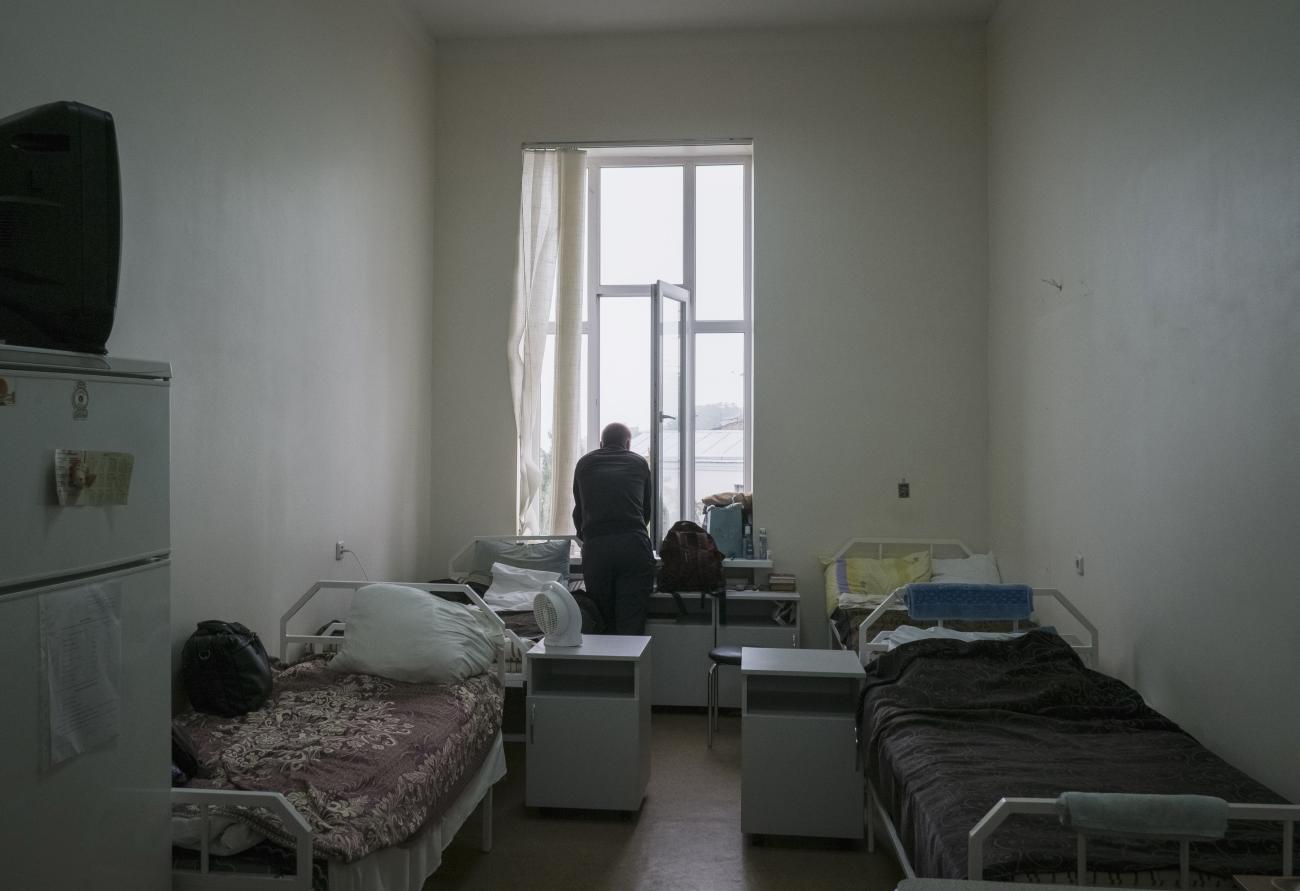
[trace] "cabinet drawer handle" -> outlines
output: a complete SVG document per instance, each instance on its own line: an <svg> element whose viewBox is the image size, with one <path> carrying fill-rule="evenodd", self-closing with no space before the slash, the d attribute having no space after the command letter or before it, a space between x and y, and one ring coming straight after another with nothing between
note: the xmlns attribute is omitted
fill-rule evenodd
<svg viewBox="0 0 1300 891"><path fill-rule="evenodd" d="M535 742L535 728L536 704L534 704L530 707L529 724L529 740L530 744Z"/></svg>
<svg viewBox="0 0 1300 891"><path fill-rule="evenodd" d="M797 648L797 632L791 631L791 648Z"/></svg>

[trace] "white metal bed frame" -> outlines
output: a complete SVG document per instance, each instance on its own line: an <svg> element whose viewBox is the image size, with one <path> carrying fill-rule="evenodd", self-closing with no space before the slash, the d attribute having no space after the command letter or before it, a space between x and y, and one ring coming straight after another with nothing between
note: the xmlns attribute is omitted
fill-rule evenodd
<svg viewBox="0 0 1300 891"><path fill-rule="evenodd" d="M851 556L876 558L898 557L922 551L927 551L932 559L960 559L974 555L963 541L956 539L931 539L858 537L847 540L827 559L831 562ZM1098 630L1060 590L1052 588L1034 588L1034 600L1054 600L1071 615L1087 638L1086 643L1073 633L1061 634L1091 667L1097 667ZM903 590L899 589L891 593L871 612L858 628L858 656L864 667L878 653L887 651L889 644L886 636L869 637L870 630L889 610L899 608L904 603ZM848 649L840 641L834 622L828 619L828 637L839 649ZM1013 633L1019 630L1019 623L1012 621L1010 629ZM938 619L935 624L943 628L944 620Z"/></svg>
<svg viewBox="0 0 1300 891"><path fill-rule="evenodd" d="M984 845L1009 816L1016 814L1056 816L1056 799L1004 797L986 813L969 832L967 880L982 881ZM1300 819L1300 805L1275 805L1248 803L1228 803L1229 819L1282 823L1282 876L1292 875L1293 865L1294 826ZM917 877L896 829L873 784L868 779L866 815L868 851L875 852L875 832L877 820L907 879ZM1086 643L1069 634L1061 635L1092 668L1097 666L1098 633L1096 627L1058 589L1033 589L1034 596L1057 600L1089 635ZM899 590L890 595L859 627L859 652L864 664L888 645L878 637L868 642L869 628L895 603L901 600L903 591ZM1087 837L1081 831L1077 836L1076 881L1078 885L1086 885ZM1190 888L1190 850L1188 841L1180 840L1180 888Z"/></svg>
<svg viewBox="0 0 1300 891"><path fill-rule="evenodd" d="M1054 817L1058 814L1056 798L1003 797L979 819L968 833L967 881L982 881L984 846L1001 825L1012 815L1030 815ZM1295 827L1300 820L1300 805L1228 803L1228 819L1280 823L1282 839L1281 876L1293 876ZM872 784L867 782L868 799L866 819L868 851L874 853L876 845L875 831L877 819L906 878L918 878L890 817ZM1087 886L1087 834L1076 832L1076 885ZM1190 888L1190 842L1180 838L1179 888Z"/></svg>
<svg viewBox="0 0 1300 891"><path fill-rule="evenodd" d="M954 539L868 538L850 538L828 559L832 561L851 556L882 558L902 556L926 550L933 559L957 559L972 556L972 552L962 541ZM968 881L982 881L984 845L1008 817L1014 814L1055 815L1056 799L1002 798L969 832ZM1282 875L1291 875L1293 867L1294 826L1300 819L1300 805L1270 805L1229 803L1229 815L1231 819L1281 822L1283 843ZM866 817L868 850L875 852L877 824L881 828L906 877L915 880L916 874L890 817L871 782L867 781ZM1033 598L1055 600L1071 615L1088 637L1086 643L1070 633L1062 635L1092 668L1098 667L1098 630L1058 589L1035 588ZM863 621L858 630L858 653L864 665L889 646L887 640L870 637L870 630L888 611L902 604L902 590L892 593ZM1087 848L1086 837L1080 832L1077 843L1077 883L1085 885ZM1189 845L1182 841L1180 853L1181 888L1188 888L1190 865ZM828 619L829 639L844 650L833 623ZM944 620L935 620L941 628Z"/></svg>
<svg viewBox="0 0 1300 891"><path fill-rule="evenodd" d="M1098 664L1098 630L1060 590L1052 588L1032 588L1033 600L1054 600L1073 617L1087 637L1086 641L1072 633L1058 633L1061 638L1067 641L1089 667L1096 668ZM858 650L860 660L864 666L877 654L888 651L890 647L889 632L882 632L874 637L868 638L871 628L886 612L904 601L905 589L898 589L887 597L861 624L858 631ZM1012 633L1019 632L1019 621L1009 619ZM944 627L944 619L935 619L936 627ZM961 621L960 617L949 617L953 621Z"/></svg>
<svg viewBox="0 0 1300 891"><path fill-rule="evenodd" d="M1009 816L1019 814L1056 816L1056 799L1034 798L1003 798L980 819L969 832L968 861L968 879L982 880L984 844ZM1280 822L1282 826L1282 876L1292 875L1295 824L1300 820L1300 805L1287 805L1240 803L1228 803L1228 820L1243 820L1267 822ZM1076 884L1085 885L1087 854L1087 834L1077 832ZM1190 888L1190 842L1180 838L1180 888Z"/></svg>
<svg viewBox="0 0 1300 891"><path fill-rule="evenodd" d="M956 559L973 556L972 552L962 541L955 539L924 539L857 537L845 541L825 562L832 563L842 558L853 557L867 557L877 559L903 556L921 551L927 551L932 559ZM827 618L828 638L838 649L848 649L840 640L833 621Z"/></svg>
<svg viewBox="0 0 1300 891"><path fill-rule="evenodd" d="M198 806L204 823L199 870L172 868L172 891L214 891L270 889L277 891L312 891L313 840L309 824L281 793L238 790L175 788L171 790L171 802ZM282 819L286 832L294 838L295 872L291 875L279 876L210 871L210 824L213 808L226 808L234 806L266 808ZM323 580L315 583L280 618L279 657L287 662L289 645L297 644L338 646L346 637L346 622L331 622L330 630L340 630L344 636L292 634L288 632L288 624L310 600L324 590L356 590L369 584L395 584L430 592L460 592L490 616L503 634L510 635L501 619L492 612L473 589L467 585L341 580ZM490 852L492 845L493 791L490 783L476 805L480 807L482 852ZM497 678L504 683L504 655L499 651L496 663Z"/></svg>
<svg viewBox="0 0 1300 891"><path fill-rule="evenodd" d="M270 888L279 891L311 891L312 877L312 838L310 826L281 793L204 789L173 788L171 792L171 803L195 805L199 808L203 823L199 870L172 868L172 891L206 891L210 889L227 889L233 884L242 889ZM290 876L220 873L210 873L210 849L212 809L233 806L261 807L271 811L281 819L286 829L295 839L295 873Z"/></svg>

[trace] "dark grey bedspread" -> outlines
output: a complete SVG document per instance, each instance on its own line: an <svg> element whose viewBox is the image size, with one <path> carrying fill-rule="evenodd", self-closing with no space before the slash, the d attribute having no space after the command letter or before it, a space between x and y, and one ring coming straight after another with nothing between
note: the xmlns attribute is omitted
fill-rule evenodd
<svg viewBox="0 0 1300 891"><path fill-rule="evenodd" d="M859 715L868 774L891 815L918 876L966 878L968 833L981 816L1003 796L1054 798L1063 791L1209 794L1234 802L1282 803L1284 799L1214 755L1172 722L1145 705L1136 692L1120 681L1085 668L1066 642L1048 633L1031 633L1011 642L924 641L908 644L880 657L868 669ZM985 879L1072 872L1075 861L1074 838L1048 817L1013 817L995 834L985 850ZM1192 843L1192 868L1220 876L1245 873L1278 873L1281 866L1281 838L1278 824L1233 823L1225 841ZM1178 845L1166 842L1112 842L1093 839L1089 846L1089 867L1102 871L1127 873L1178 868Z"/></svg>

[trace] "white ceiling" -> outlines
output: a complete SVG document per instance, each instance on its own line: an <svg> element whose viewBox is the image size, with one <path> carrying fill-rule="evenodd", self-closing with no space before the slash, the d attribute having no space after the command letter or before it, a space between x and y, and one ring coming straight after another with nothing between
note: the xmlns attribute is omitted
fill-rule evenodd
<svg viewBox="0 0 1300 891"><path fill-rule="evenodd" d="M766 29L770 28L925 23L987 22L999 0L406 0L437 39L520 36L704 30Z"/></svg>

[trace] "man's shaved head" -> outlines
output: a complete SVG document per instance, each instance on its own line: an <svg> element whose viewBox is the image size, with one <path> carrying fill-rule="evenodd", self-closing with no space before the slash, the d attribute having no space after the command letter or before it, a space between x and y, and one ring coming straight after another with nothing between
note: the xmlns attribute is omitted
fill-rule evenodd
<svg viewBox="0 0 1300 891"><path fill-rule="evenodd" d="M601 448L620 448L625 449L629 448L631 439L631 430L625 425L618 422L613 422L604 427L601 434L600 443Z"/></svg>

